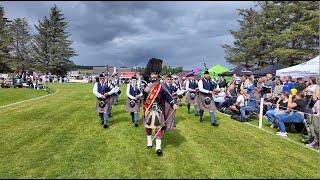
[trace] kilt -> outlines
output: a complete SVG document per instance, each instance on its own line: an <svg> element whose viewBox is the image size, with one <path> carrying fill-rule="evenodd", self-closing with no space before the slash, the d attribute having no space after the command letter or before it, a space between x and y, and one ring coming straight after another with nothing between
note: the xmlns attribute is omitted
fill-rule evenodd
<svg viewBox="0 0 320 180"><path fill-rule="evenodd" d="M206 109L210 111L214 111L218 109L216 108L214 100L211 94L207 94L200 92L198 98L197 97L198 102L198 106L200 110L202 110ZM208 97L212 100L211 101L210 104L206 105L208 104L205 104L205 98Z"/></svg>
<svg viewBox="0 0 320 180"><path fill-rule="evenodd" d="M191 93L192 92L188 91L185 97L185 100L186 104L190 104L197 105L198 94L196 93L195 92L196 95L194 99L192 101L191 97Z"/></svg>
<svg viewBox="0 0 320 180"><path fill-rule="evenodd" d="M126 107L126 111L129 112L140 112L141 102L142 101L138 102L140 101L134 101L136 102L134 107L132 108L130 105L130 99L127 99Z"/></svg>
<svg viewBox="0 0 320 180"><path fill-rule="evenodd" d="M110 106L114 105L117 101L117 95L116 94L112 94L110 97Z"/></svg>
<svg viewBox="0 0 320 180"><path fill-rule="evenodd" d="M159 123L160 123L159 125L155 125L154 120L155 119L150 116L155 116L155 114L158 114L154 111L151 111L147 114L146 114L143 120L143 123L146 128L157 129L158 129L165 125L165 120L163 112L160 112L158 113L159 117ZM147 124L150 118L152 119L151 122L151 124L149 125Z"/></svg>
<svg viewBox="0 0 320 180"><path fill-rule="evenodd" d="M102 108L99 106L99 102L102 100L97 99L96 102L96 110L98 113L102 113L107 112L108 108L110 105L110 98L105 99L104 101L106 104L104 108Z"/></svg>

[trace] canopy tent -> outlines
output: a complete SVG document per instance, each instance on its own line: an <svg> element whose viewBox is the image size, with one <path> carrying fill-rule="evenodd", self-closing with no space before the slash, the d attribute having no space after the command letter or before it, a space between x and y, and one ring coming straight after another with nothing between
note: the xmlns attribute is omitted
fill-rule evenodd
<svg viewBox="0 0 320 180"><path fill-rule="evenodd" d="M304 77L313 76L320 77L319 56L316 57L306 62L297 65L282 69L276 71L276 75L281 77L286 76L292 76L293 78Z"/></svg>
<svg viewBox="0 0 320 180"><path fill-rule="evenodd" d="M280 64L272 64L274 65L270 65L264 68L253 72L254 75L257 76L263 76L269 73L273 75L275 75L277 70L285 68L285 66Z"/></svg>
<svg viewBox="0 0 320 180"><path fill-rule="evenodd" d="M251 75L252 73L252 71L244 66L243 64L239 64L238 66L232 69L232 71L225 72L220 74L221 75L228 76L232 76L233 74L240 75Z"/></svg>
<svg viewBox="0 0 320 180"><path fill-rule="evenodd" d="M216 79L218 78L218 74L229 71L229 69L228 68L223 66L219 64L218 64L214 66L208 70L209 72L210 77ZM205 70L202 70L201 73L201 75L203 75Z"/></svg>

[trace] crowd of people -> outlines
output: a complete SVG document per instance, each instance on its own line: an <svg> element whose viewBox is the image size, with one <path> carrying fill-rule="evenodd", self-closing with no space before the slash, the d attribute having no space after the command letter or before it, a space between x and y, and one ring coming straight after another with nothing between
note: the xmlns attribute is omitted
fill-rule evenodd
<svg viewBox="0 0 320 180"><path fill-rule="evenodd" d="M69 82L69 78L55 75L39 74L32 72L24 72L20 73L2 74L0 74L0 88L12 88L10 87L17 88L28 88L39 89L43 89L46 87L45 83L67 83Z"/></svg>

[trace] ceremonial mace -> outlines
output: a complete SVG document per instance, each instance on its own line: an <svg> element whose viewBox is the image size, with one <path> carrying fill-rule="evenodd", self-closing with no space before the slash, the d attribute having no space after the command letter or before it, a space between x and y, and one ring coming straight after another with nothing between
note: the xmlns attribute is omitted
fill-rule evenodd
<svg viewBox="0 0 320 180"><path fill-rule="evenodd" d="M173 114L176 110L175 108L168 117L166 121L165 120L164 125L167 121ZM152 142L154 140L156 136L160 131L163 127L163 125L156 133L152 139Z"/></svg>

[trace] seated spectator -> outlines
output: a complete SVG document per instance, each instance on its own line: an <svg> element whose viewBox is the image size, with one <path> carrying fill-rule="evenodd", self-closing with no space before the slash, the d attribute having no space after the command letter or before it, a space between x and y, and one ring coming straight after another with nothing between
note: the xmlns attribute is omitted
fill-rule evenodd
<svg viewBox="0 0 320 180"><path fill-rule="evenodd" d="M226 80L225 80L224 76L221 75L219 78L218 85L220 88L226 88L227 84Z"/></svg>
<svg viewBox="0 0 320 180"><path fill-rule="evenodd" d="M287 108L288 101L289 97L289 94L284 92L285 93L281 93L281 99L280 97L276 104L276 108L269 109L266 113L268 123L272 129L276 124L277 126L276 117L276 116L284 113L284 112Z"/></svg>
<svg viewBox="0 0 320 180"><path fill-rule="evenodd" d="M241 108L245 106L245 96L247 96L247 95L244 91L244 89L240 89L238 93L237 94L237 98L235 103L231 106L230 107L230 108L232 111L237 113L238 115L239 113L240 108Z"/></svg>
<svg viewBox="0 0 320 180"><path fill-rule="evenodd" d="M221 105L226 101L226 97L227 95L224 88L221 88L219 91L217 88L217 93L215 94L213 98L214 100L217 104L218 105L217 108L220 109Z"/></svg>
<svg viewBox="0 0 320 180"><path fill-rule="evenodd" d="M303 78L299 77L301 78L297 78L297 83L295 85L296 90L297 88L298 93L304 92L303 91L306 87L306 85L304 81L303 82Z"/></svg>
<svg viewBox="0 0 320 180"><path fill-rule="evenodd" d="M234 83L230 83L230 84L227 88L226 93L226 97L225 101L221 104L219 108L223 110L222 111L231 106L236 100L237 95L235 85L235 81Z"/></svg>
<svg viewBox="0 0 320 180"><path fill-rule="evenodd" d="M247 119L248 119L248 115L247 117L246 112L255 112L259 109L258 108L257 102L259 101L260 97L259 89L258 88L254 88L252 93L248 96L244 95L245 100L247 100L247 105L240 108L241 116L242 118Z"/></svg>
<svg viewBox="0 0 320 180"><path fill-rule="evenodd" d="M276 117L278 121L279 132L277 132L277 135L284 137L287 137L287 131L286 133L285 123L291 123L289 122L298 123L302 123L304 120L304 113L306 105L306 101L304 99L304 95L301 93L300 93L296 95L295 96L293 101L293 97L290 93L289 97L287 109L284 114L281 114L277 116Z"/></svg>
<svg viewBox="0 0 320 180"><path fill-rule="evenodd" d="M272 93L272 98L279 98L281 93L282 93L283 89L283 85L281 80L279 79L275 81L277 82L276 83Z"/></svg>
<svg viewBox="0 0 320 180"><path fill-rule="evenodd" d="M283 80L283 92L286 92L290 94L291 90L291 89L295 88L295 85L292 81L292 77L290 76L288 76L284 82Z"/></svg>
<svg viewBox="0 0 320 180"><path fill-rule="evenodd" d="M316 91L317 86L316 82L316 78L314 77L310 77L308 80L308 85L305 89L304 92L306 93L307 105L308 108L312 108L315 102L312 97L313 97L313 95Z"/></svg>
<svg viewBox="0 0 320 180"><path fill-rule="evenodd" d="M312 121L309 127L311 132L312 138L313 136L313 141L310 143L306 144L307 147L319 147L319 138L320 120L320 100L318 100L317 101L314 105L312 109L314 116L312 117ZM318 97L319 99L320 99L320 97Z"/></svg>

